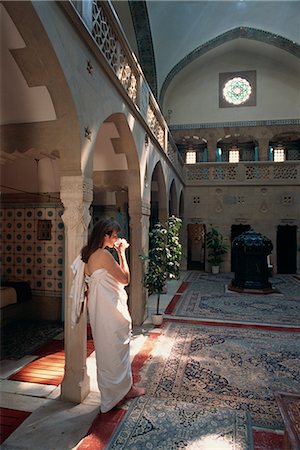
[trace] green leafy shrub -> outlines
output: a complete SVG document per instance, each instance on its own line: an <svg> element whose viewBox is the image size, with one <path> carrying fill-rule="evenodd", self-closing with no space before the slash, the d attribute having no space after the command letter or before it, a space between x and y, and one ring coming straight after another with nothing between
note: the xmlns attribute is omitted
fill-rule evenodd
<svg viewBox="0 0 300 450"><path fill-rule="evenodd" d="M224 243L223 236L217 229L212 227L212 229L208 232L206 236L206 240L207 248L209 249L208 256L208 261L211 265L216 266L220 265L223 261L223 257L227 252L227 245Z"/></svg>
<svg viewBox="0 0 300 450"><path fill-rule="evenodd" d="M148 290L148 295L157 294L156 314L159 314L160 296L163 291L168 278L179 278L180 263L182 255L182 247L179 241L179 233L182 223L181 219L171 216L166 222L165 224L157 223L149 233L149 251L148 256L141 256L141 258L146 264L146 272L144 276L143 283Z"/></svg>

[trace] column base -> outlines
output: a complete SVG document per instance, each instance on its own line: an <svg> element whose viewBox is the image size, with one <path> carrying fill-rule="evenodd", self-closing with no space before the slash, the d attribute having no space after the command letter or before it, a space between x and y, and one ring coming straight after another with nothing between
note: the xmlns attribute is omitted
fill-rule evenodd
<svg viewBox="0 0 300 450"><path fill-rule="evenodd" d="M76 382L74 376L69 375L64 377L61 387L61 394L60 398L64 401L69 401L77 404L82 402L90 392L90 377L86 374L80 381Z"/></svg>

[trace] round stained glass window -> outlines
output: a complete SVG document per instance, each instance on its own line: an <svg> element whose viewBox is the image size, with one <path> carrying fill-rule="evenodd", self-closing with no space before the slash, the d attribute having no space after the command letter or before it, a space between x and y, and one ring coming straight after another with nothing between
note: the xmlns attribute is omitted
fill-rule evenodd
<svg viewBox="0 0 300 450"><path fill-rule="evenodd" d="M223 96L227 102L235 105L239 105L245 103L250 97L252 89L249 81L244 78L238 77L234 77L226 82L223 89Z"/></svg>

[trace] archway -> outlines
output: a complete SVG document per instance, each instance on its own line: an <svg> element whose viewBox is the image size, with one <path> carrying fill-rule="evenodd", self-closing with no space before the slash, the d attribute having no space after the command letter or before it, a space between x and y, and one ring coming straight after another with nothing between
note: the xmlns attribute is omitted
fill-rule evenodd
<svg viewBox="0 0 300 450"><path fill-rule="evenodd" d="M92 206L93 214L93 219L105 217L113 217L121 224L123 237L128 238L130 245L128 254L131 276L131 282L129 286L129 306L134 324L141 324L145 314L145 301L140 281L142 277L142 267L139 257L142 252L142 227L141 218L142 212L140 170L137 150L133 135L125 115L121 113L114 113L103 122L98 131L95 143L93 157L93 181L94 197Z"/></svg>
<svg viewBox="0 0 300 450"><path fill-rule="evenodd" d="M161 164L162 163L158 162L155 167L152 175L151 186L151 202L150 225L150 229L158 222L162 222L166 221L168 212L167 209L166 186L165 180Z"/></svg>
<svg viewBox="0 0 300 450"><path fill-rule="evenodd" d="M7 27L5 58L6 75L4 88L6 94L10 93L9 107L6 111L5 122L1 124L2 142L2 151L6 159L17 162L13 165L9 183L22 183L21 192L14 192L13 197L21 199L26 221L26 227L32 224L31 231L38 233L40 221L36 217L50 222L51 242L45 241L43 232L38 246L31 246L32 255L28 254L30 246L26 245L22 249L28 261L30 257L39 263L38 272L32 264L28 270L33 269L34 277L32 281L33 291L32 314L42 319L67 318L65 329L65 377L62 384L62 397L69 400L80 401L86 396L89 390L89 381L86 371L86 316L83 314L74 332L68 324L71 310L71 301L64 303L65 292L67 299L72 279L70 265L86 237L85 210L90 201L91 192L83 179L81 167L81 130L71 86L68 81L66 72L61 68L59 51L46 30L39 15L39 7L31 2L7 2L0 7ZM23 165L22 177L18 177L17 168ZM12 188L19 188L14 184Z"/></svg>
<svg viewBox="0 0 300 450"><path fill-rule="evenodd" d="M169 216L176 215L174 216L178 216L178 203L177 192L175 184L175 181L173 180L170 187L169 194Z"/></svg>
<svg viewBox="0 0 300 450"><path fill-rule="evenodd" d="M288 274L292 274L296 273L297 267L297 225L279 225L277 228L277 273Z"/></svg>
<svg viewBox="0 0 300 450"><path fill-rule="evenodd" d="M206 256L205 251L205 242L206 228L205 224L187 224L187 268L190 270L205 270L205 260Z"/></svg>

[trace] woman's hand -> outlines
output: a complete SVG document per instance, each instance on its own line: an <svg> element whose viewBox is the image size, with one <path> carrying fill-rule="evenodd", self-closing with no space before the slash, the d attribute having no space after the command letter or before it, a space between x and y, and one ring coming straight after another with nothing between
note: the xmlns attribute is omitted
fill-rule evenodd
<svg viewBox="0 0 300 450"><path fill-rule="evenodd" d="M129 243L124 238L120 238L115 242L114 247L118 252L124 251L129 247Z"/></svg>

